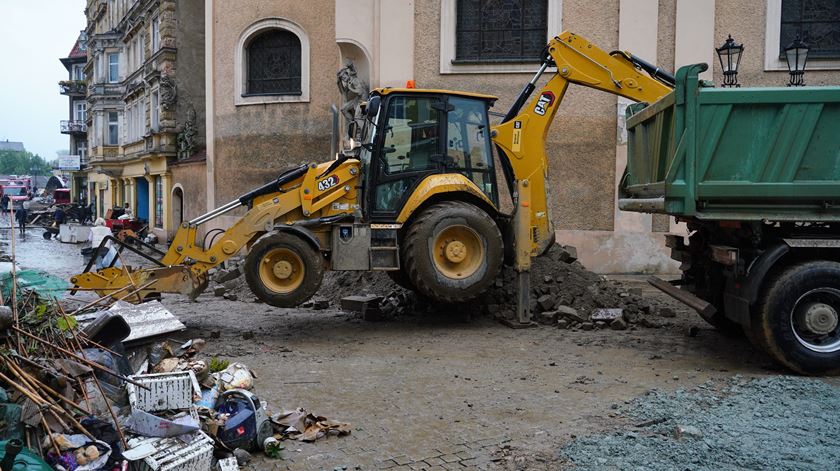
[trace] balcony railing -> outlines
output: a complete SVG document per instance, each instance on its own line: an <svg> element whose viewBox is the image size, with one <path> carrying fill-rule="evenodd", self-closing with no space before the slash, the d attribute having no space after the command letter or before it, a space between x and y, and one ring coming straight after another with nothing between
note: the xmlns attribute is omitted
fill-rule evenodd
<svg viewBox="0 0 840 471"><path fill-rule="evenodd" d="M87 132L87 126L85 122L79 121L61 121L60 124L61 134L83 134Z"/></svg>
<svg viewBox="0 0 840 471"><path fill-rule="evenodd" d="M87 92L87 85L85 81L77 80L59 81L60 92L62 95L75 96L85 96Z"/></svg>

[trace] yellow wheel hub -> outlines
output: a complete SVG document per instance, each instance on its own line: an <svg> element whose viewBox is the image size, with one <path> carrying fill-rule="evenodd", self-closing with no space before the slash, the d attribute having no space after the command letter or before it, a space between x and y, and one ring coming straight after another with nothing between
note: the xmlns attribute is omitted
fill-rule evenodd
<svg viewBox="0 0 840 471"><path fill-rule="evenodd" d="M292 250L285 248L276 248L268 251L262 258L259 271L260 279L265 287L277 293L289 293L294 291L302 284L305 274L305 270L303 262L300 256Z"/></svg>
<svg viewBox="0 0 840 471"><path fill-rule="evenodd" d="M479 270L485 257L485 251L482 238L471 228L461 225L448 227L437 234L434 240L433 251L433 262L438 272L449 278L456 279L463 279L471 276Z"/></svg>

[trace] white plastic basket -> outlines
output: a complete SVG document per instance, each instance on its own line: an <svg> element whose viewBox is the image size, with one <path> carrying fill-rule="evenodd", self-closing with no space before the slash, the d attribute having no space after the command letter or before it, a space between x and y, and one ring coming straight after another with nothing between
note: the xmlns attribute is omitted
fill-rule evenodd
<svg viewBox="0 0 840 471"><path fill-rule="evenodd" d="M158 411L191 409L196 395L200 388L192 371L178 372L156 374L138 375L130 377L135 381L146 386L148 390L136 386L130 383L126 383L129 401L132 408L152 413Z"/></svg>
<svg viewBox="0 0 840 471"><path fill-rule="evenodd" d="M155 453L142 459L130 462L129 471L172 471L176 470L193 471L211 471L214 446L212 439L199 430L198 437L192 443L186 444L178 438L148 438L134 446L141 446L145 444L150 444L156 449Z"/></svg>

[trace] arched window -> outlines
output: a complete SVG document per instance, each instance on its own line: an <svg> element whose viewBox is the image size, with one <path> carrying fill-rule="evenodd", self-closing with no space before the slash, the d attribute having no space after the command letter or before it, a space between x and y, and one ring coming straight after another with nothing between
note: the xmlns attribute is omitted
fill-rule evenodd
<svg viewBox="0 0 840 471"><path fill-rule="evenodd" d="M310 45L308 36L301 26L289 20L281 18L264 18L252 24L242 32L237 45L235 63L235 105L241 105L300 102L309 102L310 52Z"/></svg>
<svg viewBox="0 0 840 471"><path fill-rule="evenodd" d="M282 29L269 29L253 38L247 48L247 95L301 95L301 43L296 34Z"/></svg>

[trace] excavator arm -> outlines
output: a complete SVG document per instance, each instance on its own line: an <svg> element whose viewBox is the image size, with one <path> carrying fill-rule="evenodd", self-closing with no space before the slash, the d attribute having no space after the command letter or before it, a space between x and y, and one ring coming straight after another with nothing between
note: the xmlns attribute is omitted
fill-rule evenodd
<svg viewBox="0 0 840 471"><path fill-rule="evenodd" d="M627 52L608 53L576 34L565 32L549 41L540 70L527 85L501 123L492 129L492 139L502 155L502 164L514 197L515 208L513 216L515 249L515 267L519 274L518 321L525 323L529 322L529 271L532 258L545 252L555 240L550 208L550 192L548 186L548 160L545 149L547 134L570 83L576 84L621 96L637 102L654 102L673 90L673 77ZM550 68L557 68L553 75L538 93L534 94L538 80Z"/></svg>

